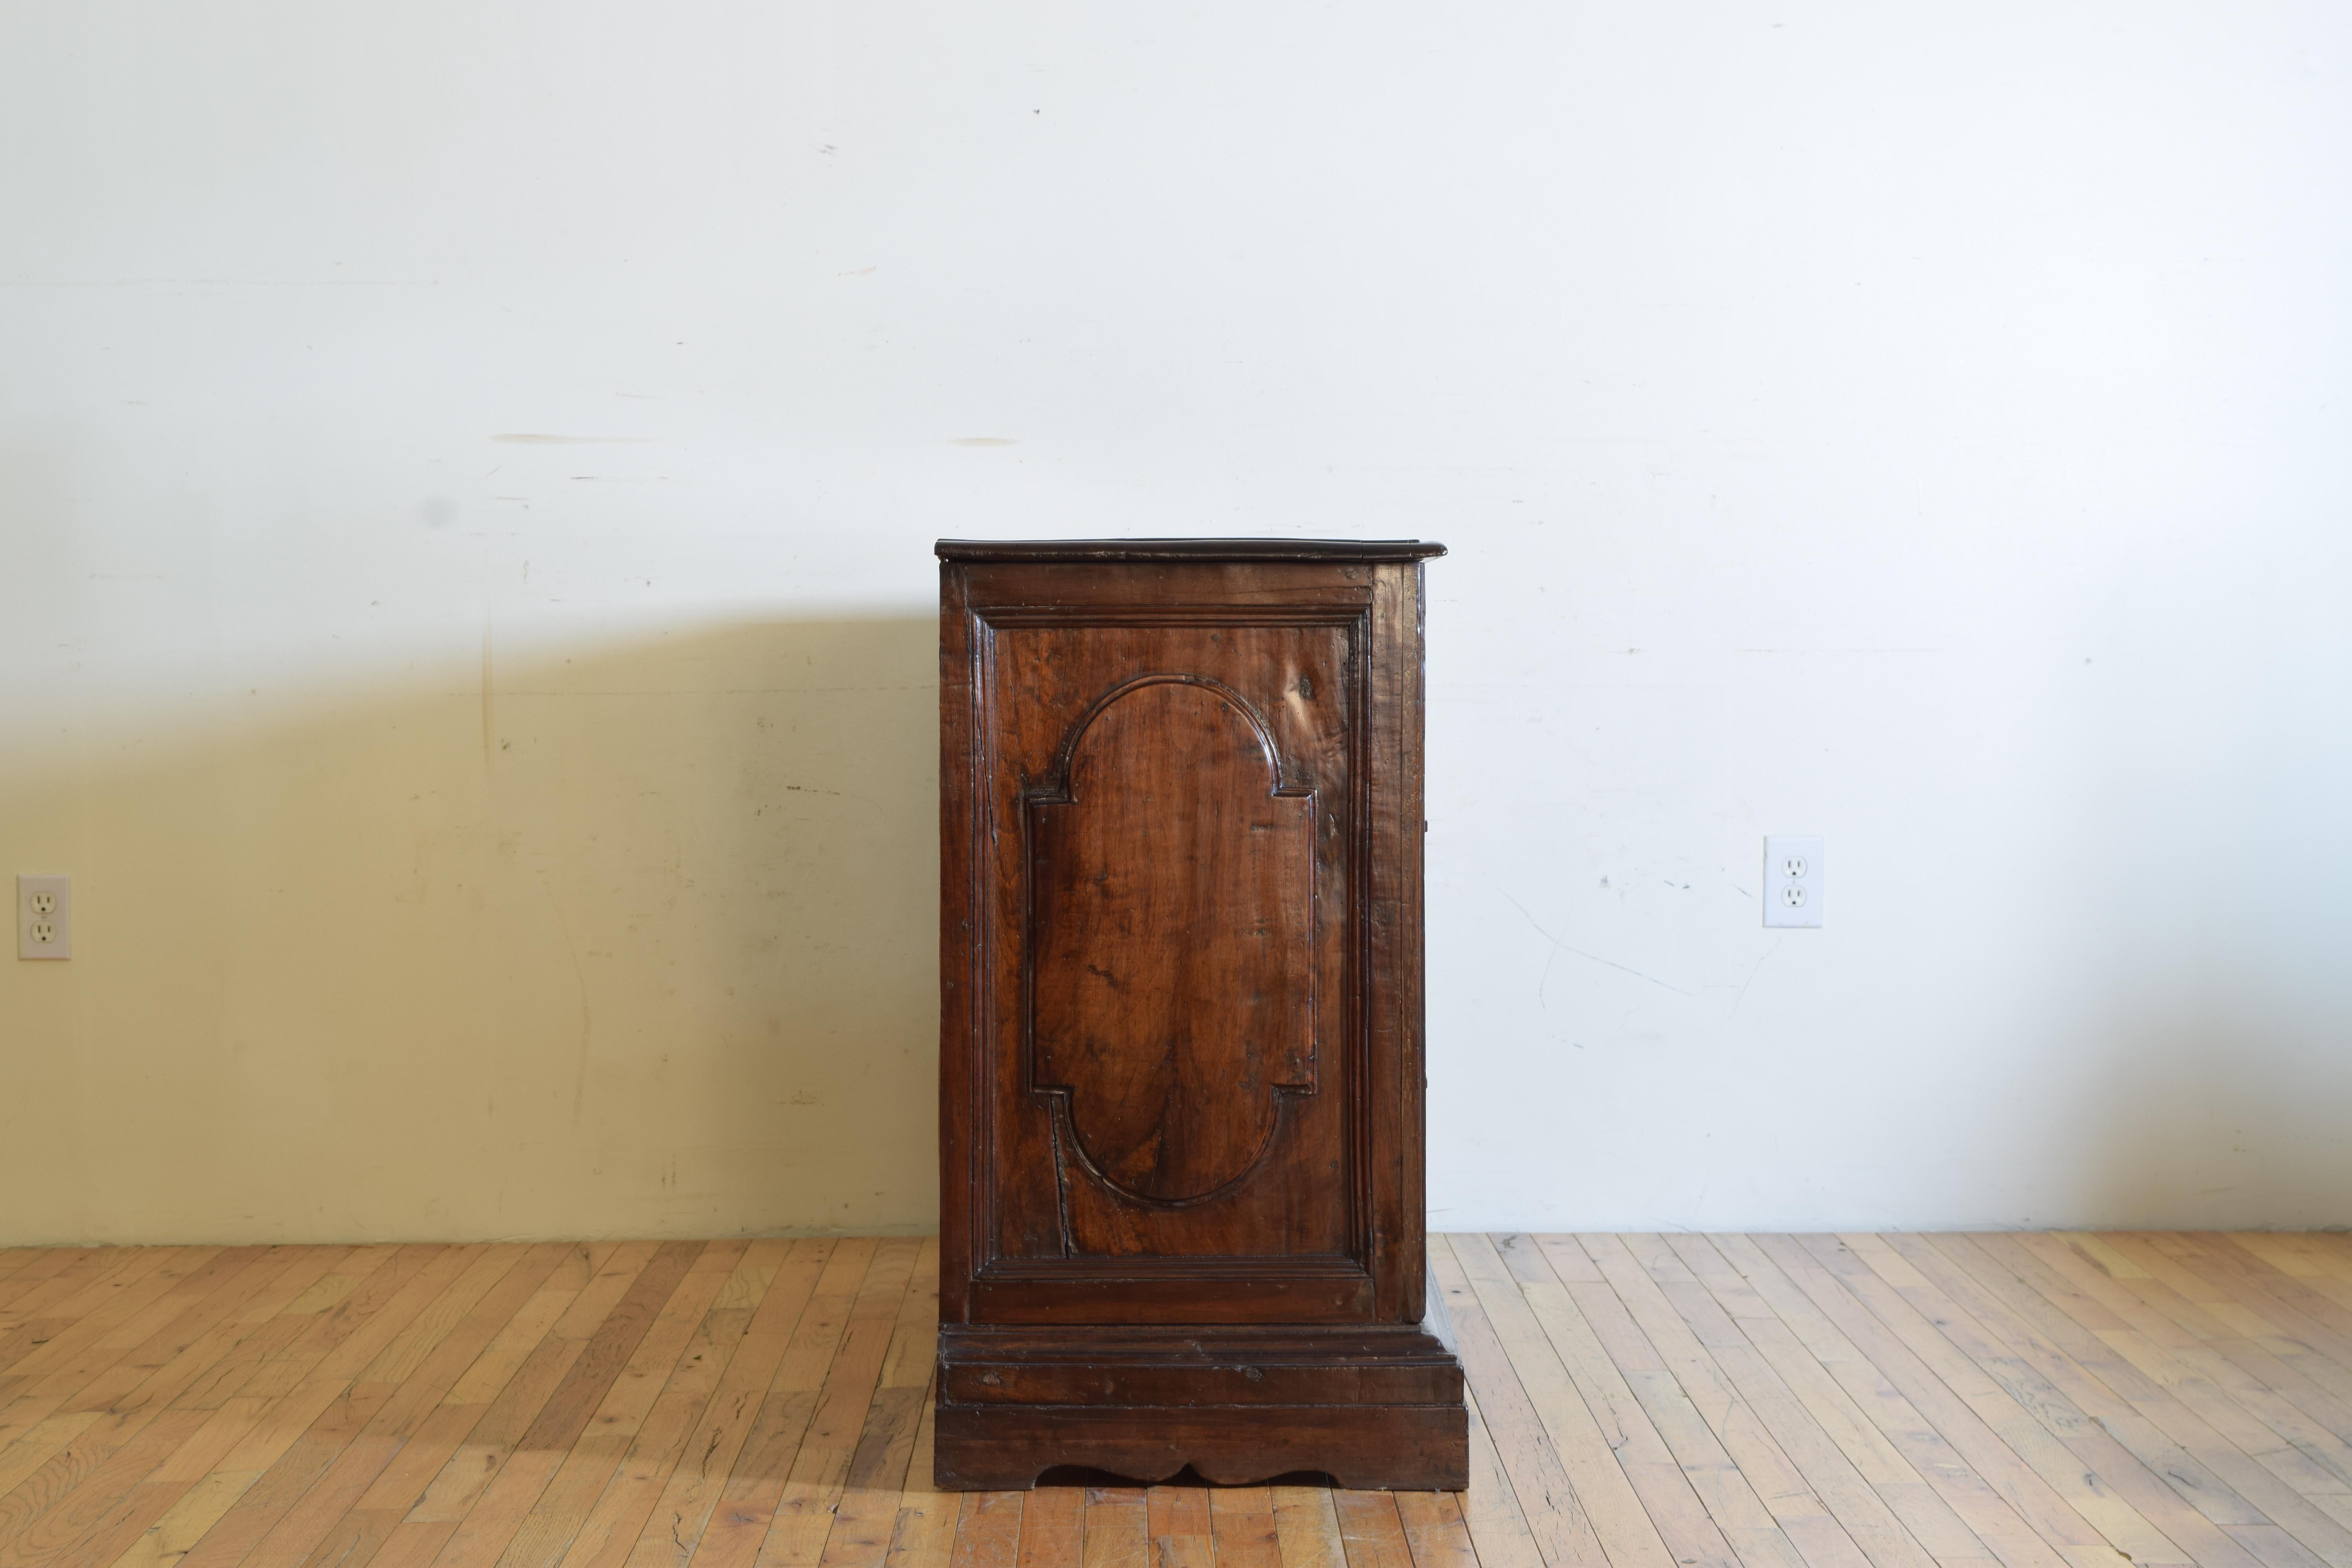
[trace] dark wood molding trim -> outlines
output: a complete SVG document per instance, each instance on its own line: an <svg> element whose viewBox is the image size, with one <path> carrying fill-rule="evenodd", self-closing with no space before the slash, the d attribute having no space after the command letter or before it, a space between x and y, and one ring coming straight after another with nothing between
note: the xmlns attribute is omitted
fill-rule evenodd
<svg viewBox="0 0 2352 1568"><path fill-rule="evenodd" d="M1414 540L1352 541L1216 538L1164 539L1023 541L938 540L934 550L940 559L950 562L1047 563L1058 563L1198 562L1389 562L1426 560L1446 553L1442 543Z"/></svg>

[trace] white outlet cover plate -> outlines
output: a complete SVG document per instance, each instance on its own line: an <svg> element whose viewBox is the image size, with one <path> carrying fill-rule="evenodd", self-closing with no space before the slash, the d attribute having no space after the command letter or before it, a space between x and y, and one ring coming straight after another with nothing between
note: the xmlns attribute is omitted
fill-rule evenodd
<svg viewBox="0 0 2352 1568"><path fill-rule="evenodd" d="M1822 924L1824 839L1817 836L1768 836L1765 841L1763 889L1763 925L1769 928L1820 928Z"/></svg>
<svg viewBox="0 0 2352 1568"><path fill-rule="evenodd" d="M60 875L20 875L17 879L17 905L20 960L60 960L71 958L71 904L69 878ZM47 940L37 940L37 926L47 928ZM38 908L47 895L47 909Z"/></svg>

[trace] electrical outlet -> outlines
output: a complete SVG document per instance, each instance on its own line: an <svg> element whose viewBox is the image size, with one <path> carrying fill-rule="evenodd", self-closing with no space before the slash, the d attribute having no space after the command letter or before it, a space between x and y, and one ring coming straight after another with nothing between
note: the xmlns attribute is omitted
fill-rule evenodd
<svg viewBox="0 0 2352 1568"><path fill-rule="evenodd" d="M1823 839L1818 837L1773 836L1765 839L1763 924L1767 927L1817 928L1822 925Z"/></svg>
<svg viewBox="0 0 2352 1568"><path fill-rule="evenodd" d="M67 959L71 957L70 885L68 877L20 875L17 879L19 923L19 958L25 960Z"/></svg>

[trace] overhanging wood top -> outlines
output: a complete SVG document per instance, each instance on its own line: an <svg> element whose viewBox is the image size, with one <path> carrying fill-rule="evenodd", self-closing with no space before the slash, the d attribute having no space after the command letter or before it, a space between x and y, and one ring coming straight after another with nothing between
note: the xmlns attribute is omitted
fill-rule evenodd
<svg viewBox="0 0 2352 1568"><path fill-rule="evenodd" d="M1163 538L1044 541L939 540L934 550L940 560L952 562L1045 563L1062 563L1304 561L1308 562L1374 562L1420 560L1445 554L1444 544L1415 540L1299 540L1253 538Z"/></svg>

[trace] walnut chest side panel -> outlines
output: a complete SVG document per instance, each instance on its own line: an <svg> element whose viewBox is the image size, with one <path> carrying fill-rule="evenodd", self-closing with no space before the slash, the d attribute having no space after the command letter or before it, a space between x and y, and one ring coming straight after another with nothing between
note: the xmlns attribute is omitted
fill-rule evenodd
<svg viewBox="0 0 2352 1568"><path fill-rule="evenodd" d="M1052 1464L1093 1464L1129 1474L1213 1465L1231 1474L1347 1465L1366 1484L1439 1484L1461 1415L1458 1364L1423 1320L1421 563L1436 546L1381 542L1144 541L942 546L941 1355L940 1473L992 1486ZM1218 1341L1283 1369L1264 1398L1235 1401L1231 1369L1202 1347ZM1297 1463L1319 1430L1346 1436L1328 1466Z"/></svg>

